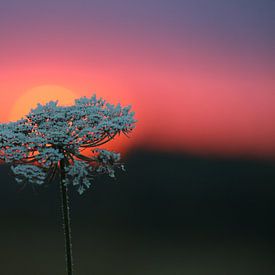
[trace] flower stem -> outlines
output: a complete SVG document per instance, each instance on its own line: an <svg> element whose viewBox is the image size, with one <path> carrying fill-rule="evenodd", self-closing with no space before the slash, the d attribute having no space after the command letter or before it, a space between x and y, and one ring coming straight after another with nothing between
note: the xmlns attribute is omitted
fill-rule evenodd
<svg viewBox="0 0 275 275"><path fill-rule="evenodd" d="M67 269L67 274L69 275L73 275L73 264L72 249L71 228L70 222L69 203L68 190L66 185L65 182L65 164L64 160L60 160L60 185L61 199L62 207L63 223L63 227L65 239L65 248L66 256L65 254L66 259Z"/></svg>

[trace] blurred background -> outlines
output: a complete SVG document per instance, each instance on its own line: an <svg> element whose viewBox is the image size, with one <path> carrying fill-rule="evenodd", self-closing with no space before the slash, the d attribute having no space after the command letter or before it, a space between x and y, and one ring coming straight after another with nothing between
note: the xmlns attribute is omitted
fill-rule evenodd
<svg viewBox="0 0 275 275"><path fill-rule="evenodd" d="M250 160L207 158L145 150L141 149L130 152L126 160L127 173L118 173L116 181L107 177L97 178L95 188L80 196L75 190L71 190L71 210L74 258L76 274L110 274L157 275L184 274L213 275L226 274L230 275L275 274L274 251L275 171L274 166L269 162ZM0 245L1 267L3 274L57 274L65 274L64 250L59 191L57 182L45 188L27 187L21 191L19 186L11 180L12 176L6 166L0 166L1 178L0 204L1 226Z"/></svg>
<svg viewBox="0 0 275 275"><path fill-rule="evenodd" d="M125 0L85 0L71 1L10 0L0 2L0 97L0 123L18 119L39 102L59 100L60 104L71 104L75 98L95 94L115 103L131 104L138 120L137 126L130 139L118 138L109 148L121 152L127 169L126 173L118 172L116 180L100 176L95 182L95 187L82 196L71 190L71 207L76 274L123 275L190 275L256 275L275 274L274 230L275 196L275 161L274 16L274 1L270 0L158 0L135 1ZM0 236L1 274L14 275L34 274L39 275L49 274L54 275L65 274L64 250L58 182L46 187L27 186L23 189L15 183L8 166L0 165Z"/></svg>

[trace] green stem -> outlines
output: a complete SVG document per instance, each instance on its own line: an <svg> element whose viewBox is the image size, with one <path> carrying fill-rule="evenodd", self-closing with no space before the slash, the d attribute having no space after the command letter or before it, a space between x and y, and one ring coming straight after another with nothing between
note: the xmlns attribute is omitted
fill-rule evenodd
<svg viewBox="0 0 275 275"><path fill-rule="evenodd" d="M61 200L62 204L63 226L65 238L65 250L66 254L67 274L69 275L73 275L73 263L72 250L71 229L70 221L69 204L68 192L67 187L65 183L65 164L64 160L60 160L60 176L61 174L60 180L60 184Z"/></svg>

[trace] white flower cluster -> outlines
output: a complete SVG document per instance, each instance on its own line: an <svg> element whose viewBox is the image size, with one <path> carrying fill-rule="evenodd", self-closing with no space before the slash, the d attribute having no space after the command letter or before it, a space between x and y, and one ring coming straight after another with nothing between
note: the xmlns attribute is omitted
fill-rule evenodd
<svg viewBox="0 0 275 275"><path fill-rule="evenodd" d="M102 99L98 99L95 95L90 98L84 97L76 100L74 105L70 106L58 106L56 102L50 102L45 105L38 104L26 117L18 121L5 124L0 124L0 160L13 165L12 169L19 183L25 179L30 182L40 184L48 178L52 178L51 173L55 174L60 168L60 161L64 161L67 178L67 182L76 185L80 194L90 186L91 175L97 173L106 173L113 177L114 175L114 169L118 164L120 155L106 150L93 149L110 141L117 135L121 133L127 134L133 130L135 125L134 113L130 111L132 106L122 107L119 104L115 106L108 103ZM80 153L86 148L92 148L93 156L89 157Z"/></svg>
<svg viewBox="0 0 275 275"><path fill-rule="evenodd" d="M32 165L19 165L17 166L12 166L11 168L13 172L16 176L16 180L18 183L22 183L26 178L29 179L29 182L41 185L43 184L46 177L46 173L39 167Z"/></svg>
<svg viewBox="0 0 275 275"><path fill-rule="evenodd" d="M79 193L81 194L87 189L91 186L92 177L93 173L93 169L88 163L81 161L75 160L73 165L67 166L65 169L67 177L66 178L66 184L72 183L74 187L75 186L76 186Z"/></svg>

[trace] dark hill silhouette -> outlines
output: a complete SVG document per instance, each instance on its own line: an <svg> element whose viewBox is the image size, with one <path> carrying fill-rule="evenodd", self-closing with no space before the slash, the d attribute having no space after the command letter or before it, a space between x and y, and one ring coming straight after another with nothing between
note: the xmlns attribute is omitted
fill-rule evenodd
<svg viewBox="0 0 275 275"><path fill-rule="evenodd" d="M152 275L161 274L209 274L213 275L226 274L232 275L275 274L273 254L274 249L275 177L275 169L272 162L256 160L210 158L187 155L145 151L141 149L130 153L125 161L127 169L127 173L119 172L116 181L106 176L95 179L96 187L80 197L74 190L71 194L74 247L77 257L75 261L79 274L90 274L91 270L100 275L119 274L125 275L138 274ZM58 186L54 183L48 187L34 188L28 186L20 191L18 186L12 179L7 166L0 166L0 204L1 230L0 239L1 245L0 252L3 274L63 274L63 249L59 192ZM10 256L16 262L21 264L12 266L8 265ZM21 265L25 268L24 272L18 269ZM41 268L41 262L49 262Z"/></svg>
<svg viewBox="0 0 275 275"><path fill-rule="evenodd" d="M186 229L200 226L213 228L213 224L219 227L227 226L231 230L241 230L249 227L252 231L256 228L265 228L269 231L270 226L275 224L270 217L275 213L275 168L271 162L256 160L225 159L198 157L188 155L174 154L136 150L129 154L125 161L127 169L127 173L119 172L116 181L105 176L95 179L95 189L82 196L71 193L73 206L72 210L78 220L87 216L99 218L103 215L108 214L108 221L119 224L126 220L128 225L164 228L171 227L182 227ZM46 217L51 221L50 214L56 215L55 207L59 207L59 196L57 183L45 188L26 186L22 191L12 179L12 175L5 166L0 166L1 172L0 212L2 217L11 218L11 215L24 215L24 219L35 216L39 218ZM97 222L92 217L89 222Z"/></svg>

